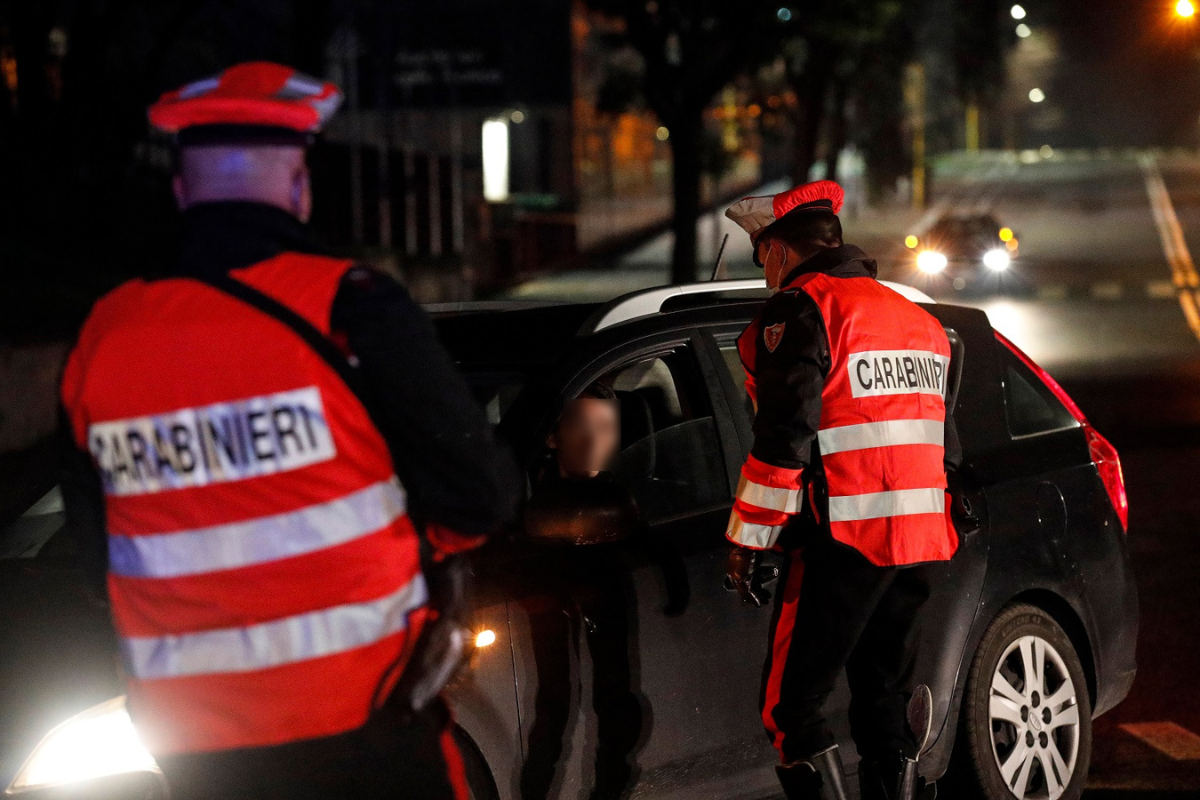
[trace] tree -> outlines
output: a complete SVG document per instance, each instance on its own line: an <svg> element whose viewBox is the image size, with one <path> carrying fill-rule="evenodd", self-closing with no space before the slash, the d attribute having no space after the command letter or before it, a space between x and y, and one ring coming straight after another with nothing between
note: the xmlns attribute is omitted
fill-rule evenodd
<svg viewBox="0 0 1200 800"><path fill-rule="evenodd" d="M673 160L672 189L674 203L672 227L676 242L672 258L672 281L678 283L695 281L697 264L696 222L700 212L703 140L703 114L717 92L739 75L775 57L780 42L787 31L791 13L776 0L745 0L735 3L724 0L587 0L589 7L624 21L629 42L637 49L644 61L643 91L648 104L668 131Z"/></svg>
<svg viewBox="0 0 1200 800"><path fill-rule="evenodd" d="M804 182L817 159L822 128L828 119L827 176L835 177L837 156L848 140L847 109L864 64L870 60L871 50L886 40L900 16L901 4L895 0L823 0L805 6L804 23L784 46L789 84L796 99L793 116L796 132L795 156L793 178L795 182Z"/></svg>

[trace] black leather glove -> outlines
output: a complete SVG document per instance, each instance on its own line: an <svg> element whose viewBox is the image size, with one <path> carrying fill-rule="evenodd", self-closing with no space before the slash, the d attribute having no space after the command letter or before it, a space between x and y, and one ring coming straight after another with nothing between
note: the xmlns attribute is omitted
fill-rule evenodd
<svg viewBox="0 0 1200 800"><path fill-rule="evenodd" d="M764 584L779 577L779 568L772 566L761 566L762 552L734 545L729 552L727 564L727 573L724 584L727 591L736 591L744 601L757 607L761 607L768 602L772 595L764 588Z"/></svg>
<svg viewBox="0 0 1200 800"><path fill-rule="evenodd" d="M424 570L429 596L429 608L436 613L426 624L395 691L407 711L420 711L439 694L463 666L470 641L467 625L469 611L468 596L471 577L470 566L465 556L449 556L439 563L427 563Z"/></svg>

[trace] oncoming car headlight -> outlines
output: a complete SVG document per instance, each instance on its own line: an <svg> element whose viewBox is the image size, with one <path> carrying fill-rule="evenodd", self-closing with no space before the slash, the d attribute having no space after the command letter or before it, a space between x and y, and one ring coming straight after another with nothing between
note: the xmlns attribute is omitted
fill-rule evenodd
<svg viewBox="0 0 1200 800"><path fill-rule="evenodd" d="M13 795L67 785L104 777L129 773L147 772L160 773L156 762L139 740L125 706L125 696L101 704L70 718L50 731L40 742L15 776L6 793Z"/></svg>
<svg viewBox="0 0 1200 800"><path fill-rule="evenodd" d="M1009 253L1003 249L996 248L986 252L983 257L983 264L989 269L995 272L1001 272L1007 270L1010 265L1011 259Z"/></svg>
<svg viewBox="0 0 1200 800"><path fill-rule="evenodd" d="M919 270L924 273L929 274L936 274L942 272L948 266L948 258L943 254L933 250L925 250L918 254L916 263Z"/></svg>

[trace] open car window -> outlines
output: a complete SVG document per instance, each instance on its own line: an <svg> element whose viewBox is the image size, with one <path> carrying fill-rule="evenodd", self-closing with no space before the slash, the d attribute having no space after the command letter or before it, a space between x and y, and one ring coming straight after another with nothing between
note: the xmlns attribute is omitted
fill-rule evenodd
<svg viewBox="0 0 1200 800"><path fill-rule="evenodd" d="M616 393L621 412L621 445L613 473L633 495L645 519L652 522L698 514L731 497L721 447L707 391L699 377L690 349L681 347L672 352L627 363L604 377Z"/></svg>

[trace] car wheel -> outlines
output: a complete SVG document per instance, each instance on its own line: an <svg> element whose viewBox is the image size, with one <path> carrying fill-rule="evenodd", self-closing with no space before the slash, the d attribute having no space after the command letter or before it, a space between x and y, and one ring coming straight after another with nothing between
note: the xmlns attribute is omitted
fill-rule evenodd
<svg viewBox="0 0 1200 800"><path fill-rule="evenodd" d="M470 800L499 800L499 793L486 760L476 744L461 728L455 727L453 733L455 742L462 756Z"/></svg>
<svg viewBox="0 0 1200 800"><path fill-rule="evenodd" d="M1060 626L1044 610L1022 603L1005 609L988 627L971 667L964 702L964 735L970 762L966 777L986 800L1078 800L1083 791L1090 762L1092 740L1090 700L1085 675L1072 643Z"/></svg>

